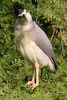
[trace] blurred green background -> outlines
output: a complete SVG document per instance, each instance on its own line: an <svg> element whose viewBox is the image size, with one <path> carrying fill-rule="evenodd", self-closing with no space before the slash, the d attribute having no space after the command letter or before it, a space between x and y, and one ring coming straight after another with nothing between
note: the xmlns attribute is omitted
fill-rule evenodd
<svg viewBox="0 0 67 100"><path fill-rule="evenodd" d="M40 100L67 100L67 0L0 0L0 100ZM14 25L19 11L25 9L27 9L32 15L33 18L40 26L45 31L51 42L52 43L55 54L58 67L58 70L56 74L54 74L49 71L45 69L43 69L42 75L40 78L40 84L34 92L30 88L26 86L26 83L28 79L31 79L33 70L31 66L24 60L21 54L17 51L16 46L16 42L14 36Z"/></svg>

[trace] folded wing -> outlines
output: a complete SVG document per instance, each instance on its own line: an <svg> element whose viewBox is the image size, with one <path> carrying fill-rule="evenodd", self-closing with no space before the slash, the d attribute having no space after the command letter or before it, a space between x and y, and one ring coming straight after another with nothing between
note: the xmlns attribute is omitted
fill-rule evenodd
<svg viewBox="0 0 67 100"><path fill-rule="evenodd" d="M35 42L40 49L46 54L47 54L47 55L50 59L53 64L54 64L55 68L56 69L57 69L57 65L56 65L54 53L52 47L52 46L47 36L43 30L34 22L35 28L35 36L34 34L35 38Z"/></svg>

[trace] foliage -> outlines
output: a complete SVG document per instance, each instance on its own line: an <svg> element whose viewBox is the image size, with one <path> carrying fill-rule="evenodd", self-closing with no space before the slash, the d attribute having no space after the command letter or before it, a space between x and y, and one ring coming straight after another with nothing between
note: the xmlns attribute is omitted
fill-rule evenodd
<svg viewBox="0 0 67 100"><path fill-rule="evenodd" d="M67 4L66 0L1 0L0 3L0 100L39 100L44 100L45 97L45 100L66 100L67 98L67 62L66 64L67 58L67 19ZM44 69L40 80L40 85L33 93L32 90L24 84L27 83L24 81L27 81L27 75L28 77L32 76L32 73L33 71L31 67L30 68L27 66L30 66L23 58L20 53L16 50L16 43L14 37L14 26L19 10L24 9L24 8L28 9L31 13L33 17L33 19L37 21L46 33L50 39L53 45L54 51L55 52L58 66L58 72L55 74L52 73L47 71L48 70Z"/></svg>

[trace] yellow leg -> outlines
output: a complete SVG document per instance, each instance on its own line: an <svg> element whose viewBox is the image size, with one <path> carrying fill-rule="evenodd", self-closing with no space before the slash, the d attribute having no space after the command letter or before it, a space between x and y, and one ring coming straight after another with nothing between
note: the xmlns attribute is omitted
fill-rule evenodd
<svg viewBox="0 0 67 100"><path fill-rule="evenodd" d="M39 84L39 64L37 63L35 64L36 76L36 83L32 84L32 90L34 90Z"/></svg>
<svg viewBox="0 0 67 100"><path fill-rule="evenodd" d="M34 71L32 79L32 82L35 83L35 69Z"/></svg>
<svg viewBox="0 0 67 100"><path fill-rule="evenodd" d="M28 85L30 85L30 88L31 86L33 91L39 84L39 64L37 63L35 63L35 69L33 75L32 81L28 81L27 84ZM36 84L35 82L36 79Z"/></svg>
<svg viewBox="0 0 67 100"><path fill-rule="evenodd" d="M35 71L34 69L33 78L32 76L32 81L28 81L27 84L27 85L31 85L30 86L34 84L35 82Z"/></svg>

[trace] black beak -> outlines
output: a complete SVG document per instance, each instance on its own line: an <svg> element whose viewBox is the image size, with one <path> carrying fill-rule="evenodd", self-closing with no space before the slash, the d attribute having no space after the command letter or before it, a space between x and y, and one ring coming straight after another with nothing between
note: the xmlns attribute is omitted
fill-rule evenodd
<svg viewBox="0 0 67 100"><path fill-rule="evenodd" d="M25 14L21 15L18 15L18 18L25 18Z"/></svg>

